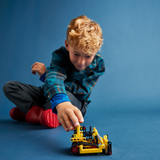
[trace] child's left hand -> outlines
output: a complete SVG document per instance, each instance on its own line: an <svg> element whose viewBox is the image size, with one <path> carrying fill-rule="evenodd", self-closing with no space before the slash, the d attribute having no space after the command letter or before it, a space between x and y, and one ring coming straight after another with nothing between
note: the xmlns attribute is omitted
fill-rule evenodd
<svg viewBox="0 0 160 160"><path fill-rule="evenodd" d="M35 62L31 67L32 68L31 73L35 75L37 73L39 76L40 77L46 72L46 68L44 64L39 62Z"/></svg>

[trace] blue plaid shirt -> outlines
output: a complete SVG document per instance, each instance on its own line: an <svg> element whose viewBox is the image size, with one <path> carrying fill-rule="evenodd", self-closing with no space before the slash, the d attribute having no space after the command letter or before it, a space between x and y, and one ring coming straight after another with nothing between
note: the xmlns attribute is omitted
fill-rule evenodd
<svg viewBox="0 0 160 160"><path fill-rule="evenodd" d="M81 71L79 71L74 67L69 58L69 53L64 46L52 53L52 60L50 65L46 70L45 81L45 85L43 85L44 95L46 97L47 101L51 100L55 95L60 94L66 94L66 90L70 92L76 96L80 101L84 100L90 102L90 98L89 97L91 93L91 91L95 85L100 75L101 76L105 71L104 61L102 57L102 56L97 53L94 58L92 62L85 70Z"/></svg>

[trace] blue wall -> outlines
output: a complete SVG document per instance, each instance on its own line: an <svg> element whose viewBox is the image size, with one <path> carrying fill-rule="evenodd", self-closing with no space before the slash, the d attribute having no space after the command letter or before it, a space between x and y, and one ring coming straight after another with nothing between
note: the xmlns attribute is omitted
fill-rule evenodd
<svg viewBox="0 0 160 160"><path fill-rule="evenodd" d="M25 83L29 83L38 86L42 84L39 80L37 75L35 76L31 74L31 65L36 61L45 63L46 67L50 64L52 51L64 45L65 36L67 27L71 19L81 15L85 15L99 23L103 31L104 44L101 51L106 63L106 72L99 80L91 95L92 101L90 106L93 110L89 109L89 113L97 112L97 107L101 107L106 113L109 111L143 111L150 110L155 111L159 110L160 102L160 71L159 73L160 65L160 23L159 19L160 15L160 0L94 0L90 1L84 0L60 0L56 1L52 0L0 0L0 57L0 71L1 75L0 86L0 99L1 103L0 110L0 116L6 114L7 116L9 111L14 105L3 95L2 88L5 83L10 80L17 80Z"/></svg>

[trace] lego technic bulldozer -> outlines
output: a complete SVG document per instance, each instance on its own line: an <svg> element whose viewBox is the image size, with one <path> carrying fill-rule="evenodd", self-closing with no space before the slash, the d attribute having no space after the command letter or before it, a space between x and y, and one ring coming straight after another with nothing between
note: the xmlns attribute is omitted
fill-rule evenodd
<svg viewBox="0 0 160 160"><path fill-rule="evenodd" d="M108 142L108 135L104 135L103 138L99 135L97 130L94 126L93 131L91 131L91 125L90 127L90 131L86 131L86 127L82 126L79 126L74 129L74 133L70 139L72 143L70 150L71 154L76 155L82 154L99 153L103 153L107 155L111 155L112 153L112 144L109 140Z"/></svg>

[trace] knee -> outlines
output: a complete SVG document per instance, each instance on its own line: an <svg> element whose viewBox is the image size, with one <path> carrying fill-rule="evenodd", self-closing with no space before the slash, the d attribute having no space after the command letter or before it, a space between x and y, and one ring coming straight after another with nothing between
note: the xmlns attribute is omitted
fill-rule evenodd
<svg viewBox="0 0 160 160"><path fill-rule="evenodd" d="M14 85L15 81L8 81L3 87L3 91L5 95L9 95L8 94L11 90L11 89Z"/></svg>

